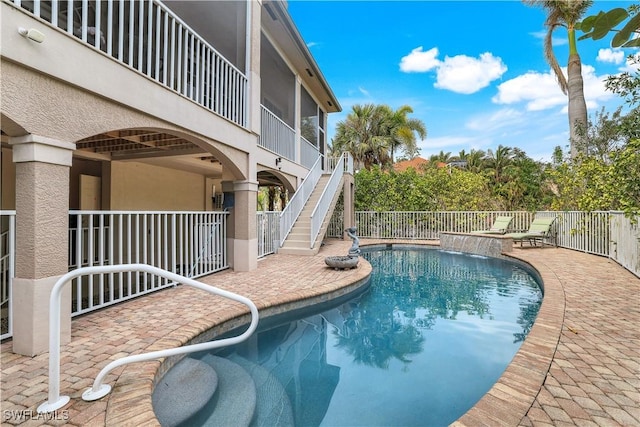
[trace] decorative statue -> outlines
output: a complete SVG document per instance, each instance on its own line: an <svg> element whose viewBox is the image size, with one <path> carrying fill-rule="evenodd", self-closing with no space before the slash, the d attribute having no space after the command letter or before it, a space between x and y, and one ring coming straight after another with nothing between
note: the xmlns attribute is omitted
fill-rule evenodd
<svg viewBox="0 0 640 427"><path fill-rule="evenodd" d="M353 241L352 247L349 249L348 254L350 256L358 256L361 252L359 248L359 239L355 234L358 228L354 226L349 228L345 229L348 235Z"/></svg>

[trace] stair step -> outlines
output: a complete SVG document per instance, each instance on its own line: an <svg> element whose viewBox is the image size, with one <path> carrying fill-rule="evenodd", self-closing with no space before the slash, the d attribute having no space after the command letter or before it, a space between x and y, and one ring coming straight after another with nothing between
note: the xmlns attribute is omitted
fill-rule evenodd
<svg viewBox="0 0 640 427"><path fill-rule="evenodd" d="M293 411L290 400L283 386L267 369L236 354L232 354L228 359L243 367L253 379L257 390L257 398L256 411L250 427L270 427L274 426L283 427L294 427L294 422Z"/></svg>
<svg viewBox="0 0 640 427"><path fill-rule="evenodd" d="M202 361L186 357L180 361L171 369L167 373L155 387L152 396L152 403L156 416L163 427L169 427L178 426L203 409L212 399L217 389L218 383L218 377L215 370L207 364Z"/></svg>
<svg viewBox="0 0 640 427"><path fill-rule="evenodd" d="M255 414L257 400L255 383L247 371L235 362L208 353L203 356L201 360L214 369L218 376L218 389L214 400L215 404L208 405L205 409L190 419L184 425L249 427Z"/></svg>

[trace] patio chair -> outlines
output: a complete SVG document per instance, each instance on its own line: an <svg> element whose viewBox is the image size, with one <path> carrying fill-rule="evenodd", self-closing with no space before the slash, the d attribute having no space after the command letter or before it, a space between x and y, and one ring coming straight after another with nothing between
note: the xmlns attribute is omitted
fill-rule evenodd
<svg viewBox="0 0 640 427"><path fill-rule="evenodd" d="M505 234L511 223L513 218L512 216L498 216L489 230L482 230L472 231L472 233L479 234Z"/></svg>
<svg viewBox="0 0 640 427"><path fill-rule="evenodd" d="M515 233L511 233L504 235L507 237L511 237L515 243L519 241L522 247L524 241L528 241L531 246L537 246L537 242L540 242L542 248L544 245L544 239L553 239L554 237L552 233L552 227L557 217L545 217L543 218L535 218L532 222L527 232Z"/></svg>

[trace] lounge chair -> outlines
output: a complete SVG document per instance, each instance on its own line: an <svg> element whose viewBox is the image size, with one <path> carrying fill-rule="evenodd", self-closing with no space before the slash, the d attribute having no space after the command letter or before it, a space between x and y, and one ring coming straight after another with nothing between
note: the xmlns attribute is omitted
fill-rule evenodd
<svg viewBox="0 0 640 427"><path fill-rule="evenodd" d="M511 237L515 243L519 241L522 247L524 241L528 241L531 246L537 246L537 242L540 242L542 248L544 245L544 239L553 239L552 226L556 219L556 217L545 217L543 218L537 218L533 220L527 232L517 233L509 233L504 235L507 237Z"/></svg>
<svg viewBox="0 0 640 427"><path fill-rule="evenodd" d="M480 234L505 234L511 223L513 218L512 216L498 216L489 230L480 230L474 231L471 233Z"/></svg>

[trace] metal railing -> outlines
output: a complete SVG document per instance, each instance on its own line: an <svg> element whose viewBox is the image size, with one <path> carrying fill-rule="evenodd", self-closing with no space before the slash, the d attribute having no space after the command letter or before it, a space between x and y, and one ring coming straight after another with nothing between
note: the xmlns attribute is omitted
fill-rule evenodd
<svg viewBox="0 0 640 427"><path fill-rule="evenodd" d="M16 246L15 233L15 211L1 210L0 213L0 304L1 319L0 340L11 337L13 332L13 326L12 322L13 312L12 287L12 282L15 275L15 250Z"/></svg>
<svg viewBox="0 0 640 427"><path fill-rule="evenodd" d="M336 160L328 163L333 169L330 177L319 199L310 216L310 248L314 247L317 238L327 215L335 198L336 194L339 190L348 163L347 158L351 157L349 153L345 153Z"/></svg>
<svg viewBox="0 0 640 427"><path fill-rule="evenodd" d="M303 137L301 137L300 140L300 164L307 168L311 168L319 157L320 155L318 148L310 142Z"/></svg>
<svg viewBox="0 0 640 427"><path fill-rule="evenodd" d="M295 130L293 129L273 113L263 106L261 106L261 134L258 140L258 145L275 153L285 158L295 162L296 160Z"/></svg>
<svg viewBox="0 0 640 427"><path fill-rule="evenodd" d="M269 254L275 253L279 245L280 231L279 233L280 220L280 212L270 211L256 212L258 247L258 258L261 258Z"/></svg>
<svg viewBox="0 0 640 427"><path fill-rule="evenodd" d="M85 267L137 263L147 264L189 277L199 277L229 268L226 246L226 224L227 212L159 212L137 211L70 211L69 242L69 270ZM75 279L72 288L72 315L78 315L174 285L174 283L165 279L142 274L124 273L120 272Z"/></svg>
<svg viewBox="0 0 640 427"><path fill-rule="evenodd" d="M302 183L294 194L285 208L280 215L280 247L284 242L296 220L302 211L306 203L322 175L322 157L318 157Z"/></svg>
<svg viewBox="0 0 640 427"><path fill-rule="evenodd" d="M88 0L31 1L9 0L15 5L52 25L81 40L88 45L105 53L119 62L242 127L247 127L247 112L248 82L247 77L160 1Z"/></svg>
<svg viewBox="0 0 640 427"><path fill-rule="evenodd" d="M489 228L497 216L513 216L513 220L507 232L526 231L536 216L546 217L553 216L557 218L553 227L554 243L561 247L611 258L640 278L640 216L633 221L620 212L608 211L585 212L581 211L563 211L515 212L501 211L453 212L449 211L435 212L424 211L406 212L367 212L359 211L354 214L359 237L375 239L438 240L441 232L456 232L465 233ZM326 235L341 238L343 226L341 217L334 216Z"/></svg>
<svg viewBox="0 0 640 427"><path fill-rule="evenodd" d="M118 367L128 364L200 351L209 350L239 343L250 337L257 327L259 316L258 310L254 303L246 297L205 284L186 277L153 266L142 264L119 265L88 267L83 267L63 275L55 284L50 295L49 310L49 380L48 400L37 408L38 413L46 413L55 411L65 406L70 400L69 396L60 396L60 322L60 311L62 288L73 279L86 276L133 272L141 272L149 275L161 277L169 281L186 285L245 304L249 307L251 318L250 324L246 331L237 336L203 343L123 357L109 363L98 373L91 388L87 389L82 395L83 400L92 401L102 398L111 391L111 386L102 383L108 373Z"/></svg>

